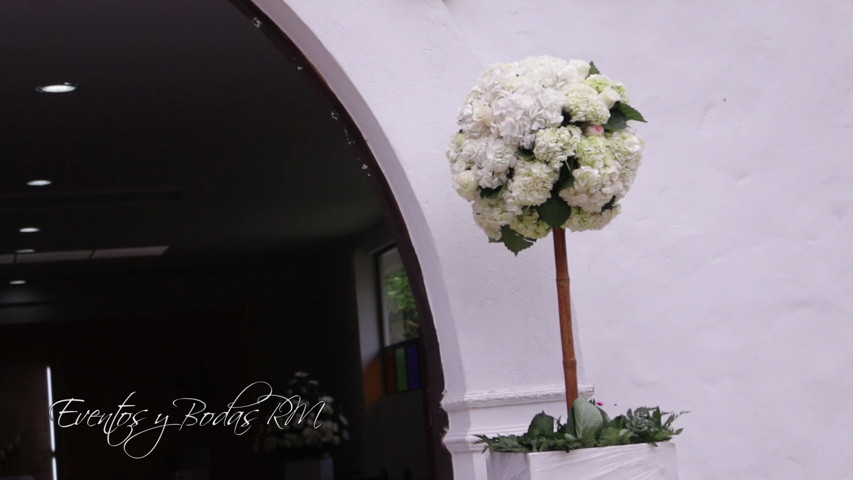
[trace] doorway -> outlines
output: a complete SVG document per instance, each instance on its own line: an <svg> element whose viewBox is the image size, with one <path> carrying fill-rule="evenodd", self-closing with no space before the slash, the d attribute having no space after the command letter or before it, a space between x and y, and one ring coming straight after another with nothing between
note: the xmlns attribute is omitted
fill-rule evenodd
<svg viewBox="0 0 853 480"><path fill-rule="evenodd" d="M168 411L176 397L200 398L212 405L225 405L246 382L261 378L284 382L295 372L310 370L350 414L355 443L360 425L361 376L355 301L352 255L366 232L385 227L402 252L424 327L424 354L433 356L424 375L430 409L424 416L430 436L428 458L432 478L451 478L437 473L450 465L439 439L443 427L437 400L442 388L437 346L416 258L390 191L355 126L301 54L248 3L140 1L121 4L96 0L83 4L35 5L25 2L5 2L0 11L5 39L0 47L11 71L0 84L5 110L0 121L10 140L0 147L10 173L2 179L0 196L0 271L4 275L0 300L0 363L51 365L56 399L83 398L94 408L116 408L129 394L152 411ZM164 437L153 456L131 461L121 448L108 446L102 429L73 427L56 431L57 478L167 478L180 470L207 471L211 478L263 478L266 467L255 438L221 430L197 430ZM339 452L341 478L373 474L359 469L360 454L343 444ZM35 89L52 84L72 84L78 90L61 95ZM28 185L33 180L49 180L49 185ZM38 226L39 232L21 232L26 226ZM98 453L97 463L81 460Z"/></svg>

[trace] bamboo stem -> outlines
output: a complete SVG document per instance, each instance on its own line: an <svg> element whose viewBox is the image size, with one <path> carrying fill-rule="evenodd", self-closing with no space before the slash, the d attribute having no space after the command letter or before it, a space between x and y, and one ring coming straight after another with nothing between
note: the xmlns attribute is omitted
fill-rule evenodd
<svg viewBox="0 0 853 480"><path fill-rule="evenodd" d="M553 228L557 288L564 375L566 395L567 412L571 412L573 403L578 396L577 363L575 356L572 327L571 308L570 287L565 238L565 230L561 228Z"/></svg>

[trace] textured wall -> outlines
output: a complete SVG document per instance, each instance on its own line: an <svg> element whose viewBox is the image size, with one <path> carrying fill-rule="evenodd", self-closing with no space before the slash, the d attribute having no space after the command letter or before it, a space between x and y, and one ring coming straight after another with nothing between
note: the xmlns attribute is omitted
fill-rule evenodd
<svg viewBox="0 0 853 480"><path fill-rule="evenodd" d="M508 392L545 392L561 381L552 268L547 240L515 259L498 245L489 245L472 221L466 204L451 190L443 153L462 98L486 64L542 54L595 60L604 73L627 83L634 103L651 122L638 128L647 141L646 159L619 218L605 231L568 235L578 335L586 380L596 386L596 394L613 412L644 403L693 411L681 421L687 432L678 442L682 479L755 478L851 478L853 462L845 453L852 442L853 420L842 412L853 392L850 319L853 302L850 205L853 168L849 163L853 64L852 2L753 1L582 2L482 0L343 1L325 5L309 0L259 0L261 5L309 56L336 91L371 144L406 216L424 272L441 344L449 397L456 398L449 436L459 437L513 423L498 398ZM482 478L479 458L459 451L453 460L457 479Z"/></svg>
<svg viewBox="0 0 853 480"><path fill-rule="evenodd" d="M456 2L450 6L484 63L545 52L595 60L605 73L625 81L650 123L639 127L649 146L633 192L624 200L624 215L606 231L569 237L574 269L574 291L588 376L601 400L623 406L661 402L665 407L692 410L682 421L688 430L679 442L682 478L850 478L853 462L842 453L850 446L853 420L825 421L821 417L841 411L853 392L850 318L853 308L851 194L853 167L850 162L853 115L853 35L848 27L853 19L852 2L667 2L663 3L586 2L554 9L555 2Z"/></svg>

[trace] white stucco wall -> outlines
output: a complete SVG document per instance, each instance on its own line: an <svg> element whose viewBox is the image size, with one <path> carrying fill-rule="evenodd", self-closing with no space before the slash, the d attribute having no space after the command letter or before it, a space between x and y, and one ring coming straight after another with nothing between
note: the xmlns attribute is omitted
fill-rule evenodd
<svg viewBox="0 0 853 480"><path fill-rule="evenodd" d="M473 433L503 430L528 421L527 413L555 403L561 376L550 238L515 258L499 245L489 244L473 222L467 204L451 189L444 153L463 96L488 63L542 54L595 60L604 73L628 84L633 102L651 122L637 128L647 141L645 162L617 220L604 231L568 235L578 341L586 380L613 413L646 403L693 411L680 421L686 432L678 441L681 479L852 479L853 418L845 413L853 390L851 242L853 76L853 2L734 1L584 2L487 0L337 0L257 0L260 5L305 52L334 89L365 135L398 199L423 268L444 362L455 476L459 480L482 479L481 455L468 453L462 441Z"/></svg>

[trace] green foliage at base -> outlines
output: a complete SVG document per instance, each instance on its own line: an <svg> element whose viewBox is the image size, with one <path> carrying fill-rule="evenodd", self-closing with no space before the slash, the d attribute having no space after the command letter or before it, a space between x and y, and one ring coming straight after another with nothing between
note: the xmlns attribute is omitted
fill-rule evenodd
<svg viewBox="0 0 853 480"><path fill-rule="evenodd" d="M574 449L644 443L654 444L668 440L681 433L683 429L674 429L672 425L676 418L686 412L675 413L663 412L658 408L641 407L611 419L608 415L593 402L576 399L566 423L542 412L534 417L526 433L521 435L500 435L493 438L477 434L478 442L486 444L484 451L511 452L525 453L551 451L569 451Z"/></svg>

